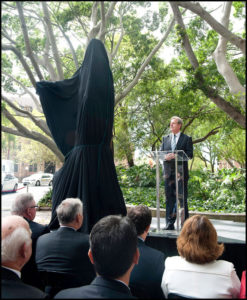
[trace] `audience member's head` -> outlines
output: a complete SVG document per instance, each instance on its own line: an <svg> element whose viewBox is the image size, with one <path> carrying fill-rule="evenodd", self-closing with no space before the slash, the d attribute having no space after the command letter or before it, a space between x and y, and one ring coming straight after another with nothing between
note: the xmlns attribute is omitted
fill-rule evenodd
<svg viewBox="0 0 247 300"><path fill-rule="evenodd" d="M24 193L17 195L12 205L12 207L11 211L12 215L17 215L22 216L31 221L35 218L36 214L36 208L37 206L34 199L33 195L30 193Z"/></svg>
<svg viewBox="0 0 247 300"><path fill-rule="evenodd" d="M143 234L145 230L147 233L148 231L152 221L152 216L151 211L147 206L141 205L137 205L139 206L134 206L128 209L128 216L136 226L137 234L139 236Z"/></svg>
<svg viewBox="0 0 247 300"><path fill-rule="evenodd" d="M97 274L107 278L117 279L131 273L134 265L138 263L139 253L137 246L137 236L135 227L132 221L127 217L123 217L114 215L110 215L99 220L93 227L90 234L90 245L89 256L91 261L94 265Z"/></svg>
<svg viewBox="0 0 247 300"><path fill-rule="evenodd" d="M213 225L209 219L204 216L196 215L187 219L184 224L177 240L177 247L179 254L183 257L188 261L193 263L202 264L211 262L217 259L223 253L224 249L224 245L217 242L217 233Z"/></svg>
<svg viewBox="0 0 247 300"><path fill-rule="evenodd" d="M56 211L60 226L69 226L75 228L76 230L80 228L82 226L83 218L83 214L82 203L80 199L78 198L68 198L64 200L63 200L57 208Z"/></svg>
<svg viewBox="0 0 247 300"><path fill-rule="evenodd" d="M9 216L2 219L1 240L1 256L2 266L4 266L15 269L20 271L22 268L30 258L32 253L32 248L31 231L28 223L23 217L19 216Z"/></svg>

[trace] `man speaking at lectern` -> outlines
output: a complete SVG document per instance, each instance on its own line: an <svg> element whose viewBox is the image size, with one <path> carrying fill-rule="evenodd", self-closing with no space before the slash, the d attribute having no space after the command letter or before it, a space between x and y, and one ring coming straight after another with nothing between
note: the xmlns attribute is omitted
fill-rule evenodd
<svg viewBox="0 0 247 300"><path fill-rule="evenodd" d="M161 151L171 151L171 153L165 154L164 165L165 185L166 207L166 225L165 230L175 230L174 225L176 218L177 211L176 206L176 193L175 170L175 155L172 151L177 150L183 150L190 160L193 156L193 149L192 138L182 133L181 130L183 122L182 119L176 116L173 116L170 121L170 126L171 134L164 136L162 140ZM187 186L189 177L188 170L188 161L183 161L183 165L184 199L184 204L180 203L180 205L184 210L184 215L181 221L182 225L185 219L189 218L187 199Z"/></svg>

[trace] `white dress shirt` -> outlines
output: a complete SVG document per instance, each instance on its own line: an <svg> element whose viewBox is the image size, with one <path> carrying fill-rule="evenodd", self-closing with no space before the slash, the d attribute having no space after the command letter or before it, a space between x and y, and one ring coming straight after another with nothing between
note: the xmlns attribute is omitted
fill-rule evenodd
<svg viewBox="0 0 247 300"><path fill-rule="evenodd" d="M174 135L175 134L172 134L172 138L174 141L174 137L176 134L176 145L180 136L181 132L179 130L179 132Z"/></svg>
<svg viewBox="0 0 247 300"><path fill-rule="evenodd" d="M172 257L168 257L165 261L165 269L162 280L161 286L166 299L169 293L175 293L189 297L198 298L228 299L233 298L238 298L240 290L240 281L232 263L224 260L217 260L210 263L200 264L191 263L179 256Z"/></svg>

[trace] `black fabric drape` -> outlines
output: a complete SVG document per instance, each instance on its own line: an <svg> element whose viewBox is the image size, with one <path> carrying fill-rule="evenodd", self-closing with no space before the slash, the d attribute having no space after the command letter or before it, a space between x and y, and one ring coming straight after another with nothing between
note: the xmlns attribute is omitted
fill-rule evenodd
<svg viewBox="0 0 247 300"><path fill-rule="evenodd" d="M102 217L111 214L119 214L126 215L126 207L118 181L110 144L112 136L114 109L114 94L113 79L106 51L102 42L96 39L92 39L87 48L82 66L76 72L71 79L54 82L43 81L37 82L36 91L39 96L46 118L47 124L58 147L65 156L65 161L63 166L54 176L53 184L51 229L59 227L56 215L56 209L63 199L70 197L76 197L81 199L83 203L83 224L81 231L89 233L93 225Z"/></svg>

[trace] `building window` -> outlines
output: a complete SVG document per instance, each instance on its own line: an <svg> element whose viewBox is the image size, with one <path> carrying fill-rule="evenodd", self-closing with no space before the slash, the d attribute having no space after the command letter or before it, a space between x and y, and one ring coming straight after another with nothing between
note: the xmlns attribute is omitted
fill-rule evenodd
<svg viewBox="0 0 247 300"><path fill-rule="evenodd" d="M36 162L33 166L33 171L36 172L37 172L37 164Z"/></svg>
<svg viewBox="0 0 247 300"><path fill-rule="evenodd" d="M29 172L32 172L33 170L33 165L29 165Z"/></svg>

